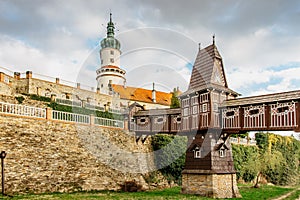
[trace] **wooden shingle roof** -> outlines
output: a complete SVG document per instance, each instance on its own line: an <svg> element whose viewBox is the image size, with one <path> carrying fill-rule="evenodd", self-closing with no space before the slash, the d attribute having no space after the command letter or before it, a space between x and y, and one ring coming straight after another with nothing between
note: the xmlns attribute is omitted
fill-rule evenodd
<svg viewBox="0 0 300 200"><path fill-rule="evenodd" d="M204 87L212 82L213 71L215 66L215 59L217 58L221 60L222 62L222 58L215 45L213 44L199 51L194 64L190 81L189 89L192 89ZM225 76L223 65L221 62L222 72L225 84L224 86L227 87L227 82Z"/></svg>
<svg viewBox="0 0 300 200"><path fill-rule="evenodd" d="M293 100L298 99L300 100L300 90L295 90L297 91L292 91L279 93L269 94L257 96L246 97L240 98L224 101L221 107L229 107L244 106L249 105L262 104L275 103L281 101L289 101Z"/></svg>
<svg viewBox="0 0 300 200"><path fill-rule="evenodd" d="M203 49L199 50L192 71L192 73L188 90L181 95L183 96L195 92L204 90L209 89L215 89L223 91L227 93L233 94L234 96L238 96L239 94L228 88L227 82L224 69L223 64L222 58L215 44L210 45Z"/></svg>

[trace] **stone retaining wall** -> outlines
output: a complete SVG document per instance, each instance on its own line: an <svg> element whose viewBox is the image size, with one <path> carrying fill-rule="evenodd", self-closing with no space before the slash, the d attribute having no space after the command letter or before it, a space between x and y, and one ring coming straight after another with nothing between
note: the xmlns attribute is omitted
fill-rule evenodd
<svg viewBox="0 0 300 200"><path fill-rule="evenodd" d="M5 187L8 194L31 192L35 193L52 192L67 192L79 190L119 190L125 181L130 181L134 180L146 188L147 186L143 178L142 173L128 173L135 167L140 166L139 172L145 171L148 167L153 165L153 159L149 158L146 162L139 162L141 157L127 157L119 153L124 150L128 155L140 152L147 152L151 151L150 145L140 143L137 144L133 135L129 133L119 129L100 128L96 126L75 125L74 123L55 122L50 120L28 118L3 115L1 113L0 118L0 151L7 151L7 156L5 159ZM118 169L120 166L123 170Z"/></svg>

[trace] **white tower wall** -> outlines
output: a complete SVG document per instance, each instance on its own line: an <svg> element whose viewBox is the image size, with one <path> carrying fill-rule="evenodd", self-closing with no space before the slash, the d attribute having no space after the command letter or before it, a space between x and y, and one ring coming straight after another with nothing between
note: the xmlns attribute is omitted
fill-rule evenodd
<svg viewBox="0 0 300 200"><path fill-rule="evenodd" d="M120 50L112 48L105 48L100 50L101 66L102 67L110 65L113 66L120 67L120 57L121 53Z"/></svg>

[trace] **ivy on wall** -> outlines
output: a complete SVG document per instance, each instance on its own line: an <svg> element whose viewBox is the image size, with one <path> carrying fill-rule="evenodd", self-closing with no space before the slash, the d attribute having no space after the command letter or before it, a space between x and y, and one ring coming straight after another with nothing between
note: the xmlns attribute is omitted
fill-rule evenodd
<svg viewBox="0 0 300 200"><path fill-rule="evenodd" d="M116 114L104 111L95 110L79 107L74 107L66 105L59 104L55 102L51 102L51 103L47 105L52 108L54 110L65 112L75 113L79 114L88 115L94 115L97 117L112 119L119 120L123 120L124 118L122 115L118 114Z"/></svg>

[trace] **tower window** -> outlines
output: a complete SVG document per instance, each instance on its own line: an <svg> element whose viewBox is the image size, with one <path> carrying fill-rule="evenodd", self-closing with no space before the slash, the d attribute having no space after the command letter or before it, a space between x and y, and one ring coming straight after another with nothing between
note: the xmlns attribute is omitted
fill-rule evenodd
<svg viewBox="0 0 300 200"><path fill-rule="evenodd" d="M103 59L101 59L101 64L103 64Z"/></svg>
<svg viewBox="0 0 300 200"><path fill-rule="evenodd" d="M111 55L114 55L114 51L112 49L110 52Z"/></svg>
<svg viewBox="0 0 300 200"><path fill-rule="evenodd" d="M114 59L112 57L110 60L111 63L114 63Z"/></svg>

